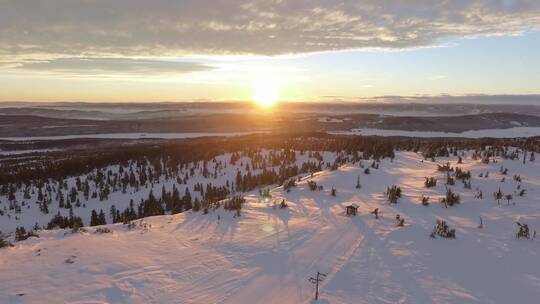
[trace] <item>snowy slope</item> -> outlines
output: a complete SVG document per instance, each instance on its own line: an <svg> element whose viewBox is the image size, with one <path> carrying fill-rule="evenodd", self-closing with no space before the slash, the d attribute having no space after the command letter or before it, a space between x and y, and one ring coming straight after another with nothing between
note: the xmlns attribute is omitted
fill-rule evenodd
<svg viewBox="0 0 540 304"><path fill-rule="evenodd" d="M112 233L96 234L94 226L81 234L60 230L39 232L41 237L15 243L15 247L0 249L0 303L311 303L314 289L307 279L318 271L328 274L321 286L321 303L537 303L540 298L540 240L515 240L515 221L519 220L540 231L540 166L537 162L524 165L518 160L501 160L497 163L484 164L467 156L459 167L472 172L472 190L464 189L459 181L452 188L461 195L462 204L446 208L436 200L445 193L444 174L436 171L436 163L421 160L420 154L398 152L395 161L385 160L367 176L359 165L346 165L335 171L324 171L304 179L288 193L280 187L271 190L274 202L260 202L256 194L246 194L247 200L240 217L222 209L212 210L207 214L190 212L144 219L147 229L138 226L132 229L120 224L108 225ZM520 173L527 193L523 198L516 195L509 206L504 200L499 207L491 194L500 187L503 192L512 193L518 184L510 177ZM456 229L457 239L429 238L435 219L444 219ZM396 205L389 205L383 193L392 184L400 185L404 195ZM359 204L359 216L344 216L344 206L351 203ZM425 176L436 176L439 180L437 187L428 189L423 185ZM324 191L309 191L307 181L311 179L324 187ZM394 217L398 213L406 218L405 227L396 227ZM430 196L432 204L423 207L418 198L423 194ZM504 183L498 170L501 165L510 169ZM274 208L272 203L284 200L289 204L287 209ZM484 193L484 200L473 198L477 185ZM377 220L369 212L378 206L383 216ZM437 163L449 161L456 166L456 158L437 158ZM484 228L478 230L479 216L484 219ZM337 188L337 197L330 196L331 187ZM478 178L485 171L490 171L489 178ZM359 175L362 189L354 188Z"/></svg>
<svg viewBox="0 0 540 304"><path fill-rule="evenodd" d="M184 184L180 184L173 178L166 179L163 175L159 176L158 181L149 182L139 187L127 187L124 194L120 188L112 189L107 199L102 201L97 197L89 197L87 201L82 195L82 191L78 191L78 197L83 205L73 208L74 215L81 217L85 225L89 225L91 210L103 210L107 215L107 223L113 222L108 212L113 204L117 209L122 210L128 207L131 199L137 205L142 199L146 199L151 191L159 198L163 187L170 192L175 185L180 193L184 194L186 189L190 189L192 197L201 199L201 195L193 189L196 184L219 186L224 186L229 182L234 183L237 171L246 173L246 165L250 165L252 174L260 174L262 169L253 169L253 162L250 157L242 156L234 165L230 163L231 154L227 153L214 158L215 162L208 162L207 166L213 174L215 164L221 164L215 177L210 176L204 177L202 173L203 161L192 163L189 169L180 170L179 176L182 177L193 169L193 174ZM0 195L0 231L4 233L14 232L17 227L24 227L28 230L32 228L36 223L40 226L45 226L59 211L62 216L69 216L69 209L59 207L56 190L58 185L54 186L55 190L49 196L54 200L49 206L49 214L41 212L38 203L38 189L35 185L31 185L28 192L31 198L24 198L24 192L21 188L15 193L16 201L21 208L20 212L10 208L10 203L7 195ZM296 164L300 165L309 161L316 161L306 154L302 155L296 151ZM329 152L320 152L323 162L332 162L337 154ZM69 189L76 186L76 177L67 177L65 181ZM104 168L103 171L118 172L119 166L115 165ZM82 181L90 180L89 175L95 174L95 169L89 174L80 176ZM98 190L93 181L90 181L91 192ZM269 150L262 150L259 155L268 156ZM67 200L68 190L64 189L63 193ZM43 190L46 196L48 191Z"/></svg>

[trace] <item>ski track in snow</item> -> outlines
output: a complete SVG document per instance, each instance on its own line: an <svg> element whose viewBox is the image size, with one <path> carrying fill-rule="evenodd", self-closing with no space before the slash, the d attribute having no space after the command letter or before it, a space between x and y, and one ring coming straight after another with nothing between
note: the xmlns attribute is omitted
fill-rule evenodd
<svg viewBox="0 0 540 304"><path fill-rule="evenodd" d="M467 158L458 166L472 173L472 190L465 190L458 180L453 188L462 196L462 204L444 209L436 200L445 193L444 174L436 171L436 165L449 161L456 167L456 158L438 158L436 163L421 160L420 155L410 152L399 152L393 162L383 160L378 170L372 169L369 176L357 165L344 165L336 171L326 171L305 178L289 193L278 187L271 190L274 201L286 200L289 207L281 210L258 200L256 193L246 193L247 202L239 219L223 209L212 210L207 214L189 212L143 219L152 226L147 230L140 228L129 230L121 224L109 225L113 233L95 235L93 226L85 233L72 234L62 230L40 231L41 238L15 243L15 247L0 250L0 303L312 303L314 288L307 280L318 271L328 274L320 287L321 297L319 303L536 303L540 295L540 240L515 240L515 220L524 220L533 229L540 230L540 166L538 162L523 165L520 160L501 160L497 163L486 164ZM515 205L496 204L491 194L499 188L510 194L518 184L510 177L520 173L527 192L525 197L514 196ZM432 239L428 236L439 217L456 229L457 239ZM396 205L389 205L382 194L392 183L401 186L404 195ZM344 206L352 202L359 204L359 216L344 216ZM423 188L425 176L436 176L439 182L436 188ZM323 191L309 191L307 180L313 180L324 187ZM399 212L406 220L405 227L396 227L394 217ZM418 200L422 194L432 197L430 206L422 206ZM503 184L498 170L501 165L510 169ZM484 191L484 200L473 199L476 185ZM377 206L381 211L381 218L377 220L370 213ZM483 217L485 227L478 230L478 215ZM356 176L360 176L362 189L355 189ZM479 173L490 172L489 178L478 178ZM337 197L330 196L331 187L337 188ZM372 161L362 161L367 167Z"/></svg>

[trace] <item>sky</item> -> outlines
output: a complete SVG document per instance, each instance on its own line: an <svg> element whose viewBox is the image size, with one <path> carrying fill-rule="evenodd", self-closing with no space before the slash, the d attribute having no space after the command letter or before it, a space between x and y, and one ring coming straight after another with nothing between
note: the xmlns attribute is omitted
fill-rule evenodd
<svg viewBox="0 0 540 304"><path fill-rule="evenodd" d="M353 0L152 0L0 0L0 101L81 101L104 102L201 101L231 101L261 99L277 99L285 101L361 101L373 96L504 95L540 95L540 1L536 0Z"/></svg>

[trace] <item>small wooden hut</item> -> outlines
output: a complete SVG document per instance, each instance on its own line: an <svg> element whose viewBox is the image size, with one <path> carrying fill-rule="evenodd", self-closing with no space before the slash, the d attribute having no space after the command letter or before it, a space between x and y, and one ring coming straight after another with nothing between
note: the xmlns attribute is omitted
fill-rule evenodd
<svg viewBox="0 0 540 304"><path fill-rule="evenodd" d="M346 215L351 216L355 216L357 215L357 211L358 207L356 204L352 204L347 206L346 207Z"/></svg>

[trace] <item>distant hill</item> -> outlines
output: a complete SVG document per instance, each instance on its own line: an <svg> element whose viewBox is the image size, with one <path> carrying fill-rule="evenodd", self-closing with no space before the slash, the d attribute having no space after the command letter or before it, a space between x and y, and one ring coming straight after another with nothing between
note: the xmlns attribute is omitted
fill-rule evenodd
<svg viewBox="0 0 540 304"><path fill-rule="evenodd" d="M202 113L169 117L138 119L90 119L56 118L37 115L33 111L33 115L0 115L0 138L15 137L54 136L123 133L171 133L194 132L241 132L264 131L295 132L324 131L345 131L361 128L367 128L391 130L421 131L460 132L472 130L499 129L505 129L517 127L540 127L540 116L514 113L486 113L473 115L451 116L399 116L375 114L328 114L284 112L267 114L261 112L209 114ZM57 110L46 110L53 114ZM6 112L13 113L12 109Z"/></svg>

